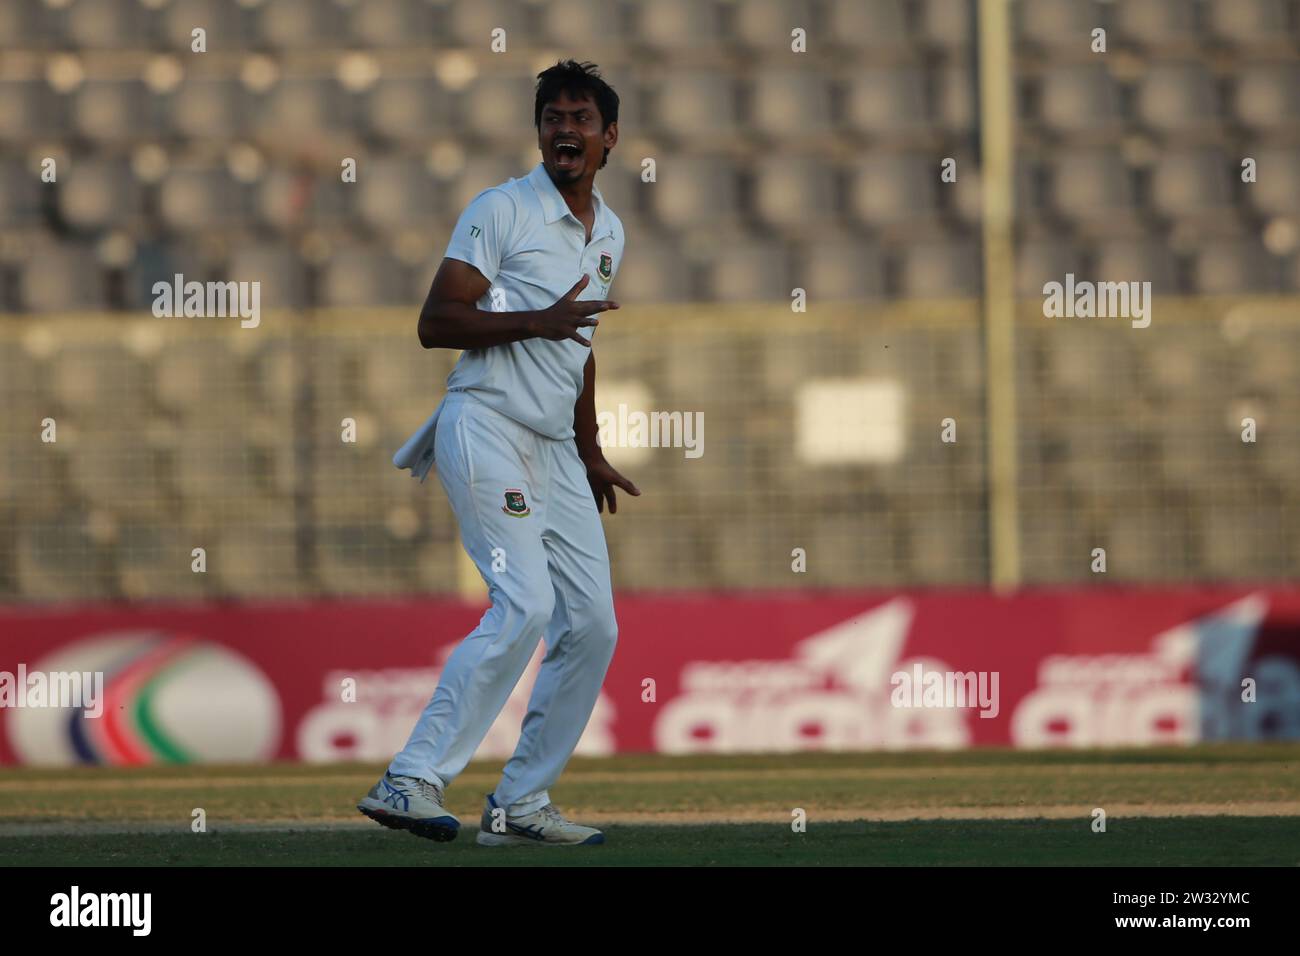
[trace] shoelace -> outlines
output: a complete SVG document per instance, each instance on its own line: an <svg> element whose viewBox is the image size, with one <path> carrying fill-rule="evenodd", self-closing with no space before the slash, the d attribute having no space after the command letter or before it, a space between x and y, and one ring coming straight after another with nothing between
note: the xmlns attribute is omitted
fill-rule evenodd
<svg viewBox="0 0 1300 956"><path fill-rule="evenodd" d="M439 805L443 804L443 794L441 788L431 782L420 779L417 784L417 788L420 794L425 798L430 800Z"/></svg>
<svg viewBox="0 0 1300 956"><path fill-rule="evenodd" d="M553 804L547 804L540 811L546 818L555 823L566 824L569 822Z"/></svg>

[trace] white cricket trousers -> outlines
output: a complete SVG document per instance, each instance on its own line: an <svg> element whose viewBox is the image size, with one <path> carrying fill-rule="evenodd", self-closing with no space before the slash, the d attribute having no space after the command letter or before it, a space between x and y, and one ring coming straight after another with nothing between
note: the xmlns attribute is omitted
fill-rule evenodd
<svg viewBox="0 0 1300 956"><path fill-rule="evenodd" d="M435 467L456 516L464 546L489 588L491 608L447 660L437 687L403 750L391 761L390 772L449 785L466 766L504 706L542 638L546 648L515 751L506 764L494 799L512 815L531 813L551 802L547 791L563 771L591 715L615 647L617 637L607 547L597 507L574 441L549 439L495 411L465 391L450 392L436 426Z"/></svg>

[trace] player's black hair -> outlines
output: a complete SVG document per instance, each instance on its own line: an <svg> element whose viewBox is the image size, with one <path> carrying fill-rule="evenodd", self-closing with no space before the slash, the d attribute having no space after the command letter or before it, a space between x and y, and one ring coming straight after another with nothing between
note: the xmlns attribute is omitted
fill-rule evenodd
<svg viewBox="0 0 1300 956"><path fill-rule="evenodd" d="M574 100L588 95L594 100L601 116L603 131L618 120L619 96L601 76L595 64L588 62L581 63L570 59L562 61L538 74L535 104L535 127L540 131L540 119L544 106L565 92ZM605 148L600 168L605 166L610 150Z"/></svg>

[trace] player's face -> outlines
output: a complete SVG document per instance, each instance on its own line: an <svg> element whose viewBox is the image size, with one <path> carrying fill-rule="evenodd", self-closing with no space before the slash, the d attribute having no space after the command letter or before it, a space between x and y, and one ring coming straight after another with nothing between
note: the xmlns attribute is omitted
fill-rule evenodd
<svg viewBox="0 0 1300 956"><path fill-rule="evenodd" d="M540 117L539 146L547 172L557 184L573 183L594 175L601 163L606 145L607 133L613 133L612 123L609 131L602 130L602 119L594 100L587 96L576 100L564 92L544 106Z"/></svg>

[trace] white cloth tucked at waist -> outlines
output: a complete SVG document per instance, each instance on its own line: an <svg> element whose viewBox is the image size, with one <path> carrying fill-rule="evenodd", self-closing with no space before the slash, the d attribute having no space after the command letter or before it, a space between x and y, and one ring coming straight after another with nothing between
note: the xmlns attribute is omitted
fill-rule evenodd
<svg viewBox="0 0 1300 956"><path fill-rule="evenodd" d="M434 464L436 428L439 417L447 400L446 395L430 416L393 456L393 465L400 469L410 469L413 478L417 478L423 483Z"/></svg>

